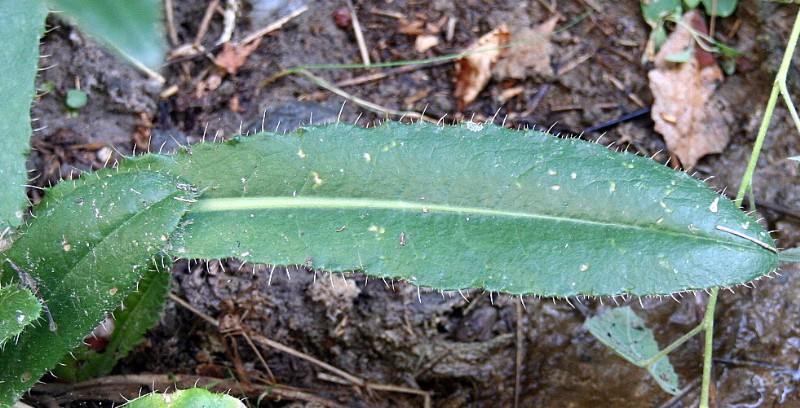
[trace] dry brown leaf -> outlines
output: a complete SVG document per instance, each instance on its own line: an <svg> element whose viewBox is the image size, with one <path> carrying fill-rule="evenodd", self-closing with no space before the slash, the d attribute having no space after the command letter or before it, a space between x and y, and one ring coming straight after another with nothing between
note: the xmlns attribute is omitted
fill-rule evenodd
<svg viewBox="0 0 800 408"><path fill-rule="evenodd" d="M654 97L651 115L655 123L655 130L664 136L667 147L679 158L684 169L692 168L702 156L722 152L729 141L731 116L724 108L724 101L714 97L715 90L724 79L723 72L716 63L708 63L708 57L698 46L694 46L691 33L680 23L661 48L655 58L655 68L648 73L650 87ZM683 22L695 28L705 30L705 25L700 15L695 11L684 14ZM666 60L667 56L679 54L692 46L696 49L692 57L685 63L673 63Z"/></svg>
<svg viewBox="0 0 800 408"><path fill-rule="evenodd" d="M498 62L493 69L494 78L499 80L510 79L524 79L530 77L552 78L554 74L551 62L552 49L551 36L561 16L556 15L534 28L526 27L511 34L511 42L520 43L512 48L509 55Z"/></svg>
<svg viewBox="0 0 800 408"><path fill-rule="evenodd" d="M249 43L237 46L232 44L229 42L225 42L222 49L215 59L215 64L229 74L234 75L247 61L249 57L259 45L261 38L259 38Z"/></svg>
<svg viewBox="0 0 800 408"><path fill-rule="evenodd" d="M509 35L507 28L504 24L484 35L464 51L470 54L456 61L455 80L455 88L454 95L457 99L459 111L475 100L478 94L486 85L490 79L493 65L505 54L504 49L498 48L508 43Z"/></svg>

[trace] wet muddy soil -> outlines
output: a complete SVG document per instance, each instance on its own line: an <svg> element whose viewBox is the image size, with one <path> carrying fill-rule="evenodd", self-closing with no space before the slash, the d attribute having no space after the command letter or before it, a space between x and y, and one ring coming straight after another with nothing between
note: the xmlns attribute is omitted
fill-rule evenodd
<svg viewBox="0 0 800 408"><path fill-rule="evenodd" d="M446 294L352 274L334 276L305 269L242 265L234 261L190 263L183 261L174 266L173 293L195 307L195 313L170 300L160 324L149 332L146 341L117 367L115 374L185 375L234 380L233 395L267 393L261 406L422 406L426 392L435 407L477 407L518 406L694 406L698 400L702 338L694 338L670 356L685 392L677 398L662 392L645 371L628 364L593 338L582 326L584 319L615 305L614 299L522 299L473 291ZM38 80L39 89L48 89L33 106L38 126L29 163L37 185L44 186L146 151L172 151L181 145L265 129L287 131L304 124L338 120L368 125L387 118L351 103L297 74L263 84L280 70L304 65L361 63L352 28L340 28L332 14L347 6L345 1L247 1L232 35L242 37L307 4L308 10L265 38L236 74L224 74L214 66L215 42L224 29L221 17L216 14L201 42L208 52L168 62L162 70L164 85L116 59L69 25L54 20L42 46L44 70ZM509 127L538 127L573 135L653 103L641 57L649 33L636 1L438 1L386 0L354 2L371 59L376 62L423 59L460 52L484 33L503 23L511 27L533 27L559 13L562 25L578 23L552 36L554 76L490 82L475 101L460 111L453 96L454 63L430 64L344 89L354 96L391 109L416 111L447 120L495 120ZM781 275L721 293L715 332L717 406L800 406L797 387L800 376L800 286L794 266L784 266ZM796 9L755 0L743 0L734 16L716 23L728 43L743 52L738 72L728 77L718 91L732 113L731 141L724 153L703 158L694 170L715 189L737 190ZM755 196L762 218L785 248L799 242L797 168L785 158L800 155L797 133L785 108L777 109L755 178ZM691 329L703 314L705 293L680 297L628 301L654 331L662 347ZM604 138L666 163L669 154L647 115L608 129ZM193 42L209 1L175 1L175 47ZM313 73L334 84L388 69L316 69ZM415 37L400 32L412 22L436 35L438 44L423 52L415 51ZM78 87L88 92L89 104L74 114L64 108L66 90ZM269 369L265 369L244 334L281 343L303 354L292 354L254 340ZM307 359L308 355L376 386L362 386ZM200 318L198 312L225 323L220 329ZM522 87L514 97L504 98L504 90ZM798 89L796 76L790 75L790 89ZM583 137L595 141L601 134L587 132ZM30 195L35 202L42 193L32 188Z"/></svg>

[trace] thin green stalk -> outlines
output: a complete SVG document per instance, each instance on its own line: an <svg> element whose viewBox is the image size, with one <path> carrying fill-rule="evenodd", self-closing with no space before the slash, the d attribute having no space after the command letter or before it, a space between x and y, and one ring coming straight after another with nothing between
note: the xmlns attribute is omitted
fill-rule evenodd
<svg viewBox="0 0 800 408"><path fill-rule="evenodd" d="M654 364L661 359L665 357L674 350L693 337L703 330L705 327L703 323L696 326L691 330L678 339L667 346L645 362L643 366L644 368L648 368Z"/></svg>
<svg viewBox="0 0 800 408"><path fill-rule="evenodd" d="M705 332L705 341L704 354L703 371L701 391L700 408L706 408L709 406L709 401L713 351L713 338L714 318L715 308L719 292L719 288L712 288L709 298L703 322L704 324L703 328Z"/></svg>
<svg viewBox="0 0 800 408"><path fill-rule="evenodd" d="M735 200L736 205L741 205L744 196L750 189L752 185L752 179L755 169L760 151L767 133L776 104L778 97L786 88L786 80L800 32L800 9L797 15L783 59L773 84L772 91L766 107L762 121L752 153ZM795 111L791 100L787 98L786 102L791 111Z"/></svg>

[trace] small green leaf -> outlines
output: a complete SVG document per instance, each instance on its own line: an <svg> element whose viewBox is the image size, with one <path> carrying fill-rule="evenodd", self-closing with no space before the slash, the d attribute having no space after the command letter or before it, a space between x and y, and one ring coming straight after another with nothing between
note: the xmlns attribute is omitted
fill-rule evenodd
<svg viewBox="0 0 800 408"><path fill-rule="evenodd" d="M651 39L653 42L656 53L666 41L667 37L666 29L665 29L663 24L659 24L651 31Z"/></svg>
<svg viewBox="0 0 800 408"><path fill-rule="evenodd" d="M245 406L240 400L225 394L216 394L201 388L191 388L193 389L180 390L170 394L161 394L155 393L140 397L122 406L128 408L190 408L197 407L220 408L244 408Z"/></svg>
<svg viewBox="0 0 800 408"><path fill-rule="evenodd" d="M9 226L16 227L22 222L24 208L28 206L25 187L28 182L28 174L26 165L27 153L30 148L31 124L30 107L35 95L35 79L37 72L39 53L39 39L43 32L47 8L39 1L0 1L0 38L4 39L0 51L0 98L3 102L0 111L0 142L3 146L0 150L0 234Z"/></svg>
<svg viewBox="0 0 800 408"><path fill-rule="evenodd" d="M707 14L714 16L724 17L728 17L734 13L736 9L738 4L738 0L702 0L702 2Z"/></svg>
<svg viewBox="0 0 800 408"><path fill-rule="evenodd" d="M629 362L640 367L644 366L663 390L676 396L679 392L677 375L667 357L663 357L648 367L645 367L647 361L658 354L659 348L651 330L647 328L642 320L627 306L611 309L598 316L587 319L584 325L592 335Z"/></svg>
<svg viewBox="0 0 800 408"><path fill-rule="evenodd" d="M145 171L125 174L116 174L112 171L103 171L88 176L76 183L77 187L57 201L49 201L37 207L29 226L24 227L17 236L12 247L3 255L30 274L47 304L58 327L54 332L45 325L30 325L22 332L14 345L0 351L0 406L12 404L48 370L61 360L62 356L74 348L111 311L130 294L153 260L160 258L168 239L186 210L194 194L176 187L182 182L172 176ZM2 265L6 281L15 274L4 261Z"/></svg>
<svg viewBox="0 0 800 408"><path fill-rule="evenodd" d="M165 50L161 26L161 12L163 8L159 0L133 0L119 1L97 0L48 0L53 9L62 12L64 16L72 20L84 31L99 40L124 57L152 68L158 67L162 63Z"/></svg>
<svg viewBox="0 0 800 408"><path fill-rule="evenodd" d="M0 347L3 347L6 341L20 334L25 326L29 325L41 316L42 309L41 304L37 298L27 289L20 289L15 286L5 286L0 291Z"/></svg>
<svg viewBox="0 0 800 408"><path fill-rule="evenodd" d="M687 9L693 9L697 8L700 3L700 0L684 0L684 4L685 4Z"/></svg>
<svg viewBox="0 0 800 408"><path fill-rule="evenodd" d="M71 109L75 110L79 109L83 107L87 104L88 100L88 95L84 91L77 89L70 89L67 94L65 102L67 106Z"/></svg>
<svg viewBox="0 0 800 408"><path fill-rule="evenodd" d="M773 271L777 265L774 243L766 231L729 201L695 179L646 158L612 152L602 146L577 139L560 139L539 131L520 132L468 122L460 126L406 125L391 122L377 128L364 129L340 123L319 127L309 127L289 135L265 133L220 144L208 143L189 147L175 156L142 156L122 163L120 171L149 169L179 176L203 193L173 237L171 255L184 258L214 259L237 257L249 262L282 265L302 264L333 272L360 270L373 276L404 279L414 284L445 290L476 288L509 293L564 297L578 295L661 294L745 283Z"/></svg>
<svg viewBox="0 0 800 408"><path fill-rule="evenodd" d="M42 84L39 88L39 92L42 94L48 94L54 91L56 86L55 81L51 80Z"/></svg>
<svg viewBox="0 0 800 408"><path fill-rule="evenodd" d="M693 57L694 49L694 45L692 45L677 53L665 56L665 60L669 62L678 63L683 63L689 61Z"/></svg>
<svg viewBox="0 0 800 408"><path fill-rule="evenodd" d="M661 19L669 15L674 14L680 15L682 12L681 0L641 0L641 8L644 19L651 27L656 27Z"/></svg>

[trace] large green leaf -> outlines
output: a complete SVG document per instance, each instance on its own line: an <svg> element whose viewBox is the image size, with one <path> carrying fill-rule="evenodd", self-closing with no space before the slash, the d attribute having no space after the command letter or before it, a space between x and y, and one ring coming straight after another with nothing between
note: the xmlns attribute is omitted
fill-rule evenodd
<svg viewBox="0 0 800 408"><path fill-rule="evenodd" d="M390 123L372 130L341 124L306 128L292 135L266 134L239 138L223 144L206 143L188 148L175 156L146 156L123 163L122 170L148 169L170 173L185 179L203 193L173 239L172 254L179 257L213 259L235 256L250 262L277 264L302 264L331 271L362 270L371 275L401 278L417 285L449 290L479 287L509 293L554 296L635 294L659 294L743 283L775 270L778 255L766 248L775 244L764 230L729 201L689 176L642 157L612 152L599 145L576 139L560 139L538 131L519 132L470 122L452 127Z"/></svg>
<svg viewBox="0 0 800 408"><path fill-rule="evenodd" d="M8 344L0 353L0 406L13 403L65 354L71 350L112 310L135 289L137 283L152 262L164 251L168 238L185 212L193 193L175 187L182 183L172 176L145 171L126 174L115 174L106 171L90 175L59 201L48 201L46 205L38 207L28 227L22 229L12 247L3 255L30 274L50 309L58 329L52 331L45 325L29 325L13 344ZM5 279L15 273L3 262Z"/></svg>
<svg viewBox="0 0 800 408"><path fill-rule="evenodd" d="M28 182L26 159L30 144L31 128L30 106L35 95L34 79L37 73L39 52L39 40L44 30L44 25L47 8L39 1L0 1L0 38L3 42L0 53L0 99L4 102L0 111L0 135L3 147L0 151L0 233L9 226L18 226L22 220L23 210L28 204L24 187Z"/></svg>
<svg viewBox="0 0 800 408"><path fill-rule="evenodd" d="M139 62L153 69L162 63L165 47L163 40L161 25L161 2L157 0L49 0L53 8L72 20L84 31L102 42L126 58Z"/></svg>

